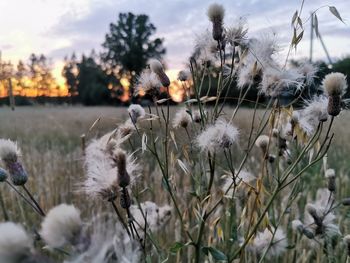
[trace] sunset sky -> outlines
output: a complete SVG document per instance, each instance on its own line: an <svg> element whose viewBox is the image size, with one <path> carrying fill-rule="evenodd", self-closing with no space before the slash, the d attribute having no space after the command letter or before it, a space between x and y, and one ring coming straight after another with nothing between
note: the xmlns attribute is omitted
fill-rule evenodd
<svg viewBox="0 0 350 263"><path fill-rule="evenodd" d="M167 51L165 61L173 73L182 68L192 49L195 37L210 26L206 16L207 6L214 1L202 0L191 1L186 0L45 0L1 0L0 5L0 47L3 59L15 62L19 59L27 59L31 53L42 53L51 58L55 66L54 75L59 78L64 56L69 55L74 51L80 56L83 52L88 53L94 48L97 52L101 50L101 44L108 29L109 23L116 21L117 13L130 11L136 14L144 13L150 16L151 20L157 28L157 36L164 38ZM249 24L249 36L257 36L270 32L276 33L282 48L287 47L291 37L291 18L296 9L299 9L301 1L283 0L221 0L216 2L223 4L226 9L225 25L230 25L238 16L246 16ZM332 16L327 7L321 8L318 12L319 27L331 56L335 58L340 58L350 54L350 30L349 26L350 12L350 5L348 0L332 0L328 1L314 0L306 0L303 12L304 21L311 12L320 6L335 5L347 24L342 23ZM309 50L309 28L307 26L304 39L298 50L297 57L307 57ZM314 49L316 58L325 58L320 42L316 41Z"/></svg>

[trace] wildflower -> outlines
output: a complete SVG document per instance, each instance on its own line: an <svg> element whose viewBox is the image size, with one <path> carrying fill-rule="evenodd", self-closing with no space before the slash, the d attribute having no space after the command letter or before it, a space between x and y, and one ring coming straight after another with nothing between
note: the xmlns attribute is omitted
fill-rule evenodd
<svg viewBox="0 0 350 263"><path fill-rule="evenodd" d="M143 118L145 115L145 111L140 105L136 104L131 104L128 109L128 110L132 123L135 124L139 118Z"/></svg>
<svg viewBox="0 0 350 263"><path fill-rule="evenodd" d="M167 75L165 74L164 69L162 65L159 60L153 59L150 62L150 67L153 73L154 72L158 76L160 81L164 87L169 87L170 83L170 81Z"/></svg>
<svg viewBox="0 0 350 263"><path fill-rule="evenodd" d="M207 151L212 153L219 149L226 148L230 147L233 143L237 141L239 133L237 128L227 122L223 120L217 120L215 124L210 126L200 134L198 136L196 140L199 147L202 151Z"/></svg>
<svg viewBox="0 0 350 263"><path fill-rule="evenodd" d="M2 182L6 181L6 180L8 176L8 172L4 169L0 167L0 182Z"/></svg>
<svg viewBox="0 0 350 263"><path fill-rule="evenodd" d="M345 75L341 73L331 73L327 75L326 75L322 83L322 86L325 92L328 96L329 101L328 102L328 111L329 115L333 116L337 116L340 113L341 109L341 98L345 93L347 89L347 84Z"/></svg>
<svg viewBox="0 0 350 263"><path fill-rule="evenodd" d="M106 151L107 143L111 135L107 133L106 135L90 143L86 149L85 163L86 173L86 179L83 184L83 188L87 194L93 197L101 197L105 200L114 200L118 194L119 188L117 181L118 169L113 158L114 153L119 150L118 147L107 150ZM131 154L126 157L126 170L130 177L130 181L132 184L135 178L138 168Z"/></svg>
<svg viewBox="0 0 350 263"><path fill-rule="evenodd" d="M178 80L182 81L186 81L190 80L191 76L191 72L188 70L181 70L180 72L179 70L178 76Z"/></svg>
<svg viewBox="0 0 350 263"><path fill-rule="evenodd" d="M209 20L212 22L213 26L212 32L213 38L213 39L217 41L221 41L223 38L223 20L225 12L225 11L222 5L221 5L214 3L209 6L207 13Z"/></svg>
<svg viewBox="0 0 350 263"><path fill-rule="evenodd" d="M245 18L241 17L240 17L234 26L228 27L226 31L226 39L228 43L232 46L238 46L242 42L248 31L248 30L249 29L245 28L246 24L247 23Z"/></svg>
<svg viewBox="0 0 350 263"><path fill-rule="evenodd" d="M0 223L0 263L15 263L24 261L30 257L31 253L32 245L32 241L22 226L11 222L6 222L4 223Z"/></svg>
<svg viewBox="0 0 350 263"><path fill-rule="evenodd" d="M190 115L185 108L183 108L177 111L173 120L173 126L174 128L178 128L181 127L186 129L188 125L192 122L191 116Z"/></svg>
<svg viewBox="0 0 350 263"><path fill-rule="evenodd" d="M138 206L133 204L130 208L131 213L141 230L144 229L145 225L145 221L144 216L148 215L147 216L147 225L150 229L152 231L156 231L160 229L165 226L170 219L171 217L171 212L172 208L171 207L167 205L163 206L159 206L153 202L147 201L145 202L140 204L140 206L142 210L142 213L140 210Z"/></svg>
<svg viewBox="0 0 350 263"><path fill-rule="evenodd" d="M48 246L52 248L59 248L67 244L75 244L81 232L82 226L82 222L80 216L80 211L72 205L62 204L55 207L49 211L41 225L41 229L40 234L43 239Z"/></svg>
<svg viewBox="0 0 350 263"><path fill-rule="evenodd" d="M260 255L263 254L266 249L268 249L266 256L267 259L272 259L270 258L276 257L280 255L286 251L288 245L287 240L285 233L281 229L277 228L277 230L272 230L272 232L267 228L262 232L258 232L256 236L253 241L252 248L256 253ZM275 233L273 237L273 235L274 231Z"/></svg>
<svg viewBox="0 0 350 263"><path fill-rule="evenodd" d="M137 83L135 90L135 95L139 95L142 89L143 93L147 93L151 95L157 95L160 91L161 86L162 88L162 84L159 79L159 78L156 73L152 72L149 70L144 70L138 78Z"/></svg>
<svg viewBox="0 0 350 263"><path fill-rule="evenodd" d="M332 192L334 192L336 188L335 176L335 172L334 169L327 169L325 173L325 176L328 180L328 190Z"/></svg>
<svg viewBox="0 0 350 263"><path fill-rule="evenodd" d="M22 165L19 161L20 151L16 143L10 140L0 139L0 157L3 162L5 165L10 175L11 181L12 179L13 184L18 185L23 185L27 182L28 178L27 172L25 170Z"/></svg>

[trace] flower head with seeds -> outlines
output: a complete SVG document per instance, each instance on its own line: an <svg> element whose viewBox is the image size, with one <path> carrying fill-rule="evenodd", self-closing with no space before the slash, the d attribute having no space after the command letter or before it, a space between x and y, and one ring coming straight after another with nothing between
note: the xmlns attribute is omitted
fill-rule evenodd
<svg viewBox="0 0 350 263"><path fill-rule="evenodd" d="M271 229L266 228L263 232L258 232L253 241L252 245L250 245L250 249L252 250L259 255L261 255L266 251L264 250L268 249L266 253L266 258L269 259L279 256L285 252L287 248L288 245L287 238L283 230L279 228L270 230Z"/></svg>
<svg viewBox="0 0 350 263"><path fill-rule="evenodd" d="M163 87L167 87L170 85L170 81L168 77L164 71L164 70L163 66L159 60L153 59L150 62L150 67L151 71L155 73L158 77Z"/></svg>
<svg viewBox="0 0 350 263"><path fill-rule="evenodd" d="M131 213L141 229L143 229L145 224L145 221L144 216L148 215L147 216L147 225L150 227L151 231L156 231L160 229L165 226L170 219L172 212L171 214L172 209L169 205L159 206L153 202L147 201L145 202L140 204L140 206L142 210L142 213L140 210L138 206L133 204L130 208Z"/></svg>
<svg viewBox="0 0 350 263"><path fill-rule="evenodd" d="M133 95L140 95L141 91L145 93L153 95L157 95L160 91L161 86L162 88L162 83L161 83L157 74L149 70L144 70L138 78L137 80L137 84L135 90L135 94Z"/></svg>
<svg viewBox="0 0 350 263"><path fill-rule="evenodd" d="M22 164L19 160L20 155L20 151L16 143L10 140L2 139L0 139L0 158L5 165L10 175L11 181L12 179L13 184L18 185L23 185L27 182L28 178L27 172L25 170Z"/></svg>
<svg viewBox="0 0 350 263"><path fill-rule="evenodd" d="M183 128L187 128L188 126L192 121L190 114L188 113L186 108L182 108L177 111L173 120L173 127L176 128L182 127Z"/></svg>
<svg viewBox="0 0 350 263"><path fill-rule="evenodd" d="M225 13L225 10L223 6L215 3L209 6L207 13L209 20L212 22L213 26L212 34L214 40L218 41L222 40L223 36L223 21Z"/></svg>
<svg viewBox="0 0 350 263"><path fill-rule="evenodd" d="M237 141L239 133L238 129L236 127L224 120L217 120L215 124L210 126L205 130L199 134L196 140L199 147L202 151L207 151L213 153L217 150L230 147L234 143Z"/></svg>
<svg viewBox="0 0 350 263"><path fill-rule="evenodd" d="M318 67L313 64L306 62L304 63L302 63L297 69L298 72L304 76L305 82L307 85L311 85L313 83L315 78L316 78L316 74L318 70Z"/></svg>
<svg viewBox="0 0 350 263"><path fill-rule="evenodd" d="M240 17L235 24L235 25L232 26L227 28L226 33L226 39L227 41L231 46L235 46L240 45L240 44L244 39L248 31L249 30L246 27L247 22L245 17Z"/></svg>
<svg viewBox="0 0 350 263"><path fill-rule="evenodd" d="M178 76L178 80L183 81L187 81L191 79L191 72L188 70L181 70L180 72L179 70Z"/></svg>
<svg viewBox="0 0 350 263"><path fill-rule="evenodd" d="M5 263L10 263L25 262L26 259L30 257L32 248L32 242L33 242L22 226L11 222L6 222L4 223L0 223L0 262Z"/></svg>
<svg viewBox="0 0 350 263"><path fill-rule="evenodd" d="M346 77L344 74L337 72L333 73L330 73L326 75L322 82L322 86L325 92L328 96L333 96L337 95L340 96L344 95L347 89L347 86Z"/></svg>
<svg viewBox="0 0 350 263"><path fill-rule="evenodd" d="M145 115L145 110L138 104L131 104L128 108L128 112L130 116L131 120L134 124L136 123L138 119L143 118Z"/></svg>
<svg viewBox="0 0 350 263"><path fill-rule="evenodd" d="M193 57L197 60L202 64L206 64L210 65L215 63L217 59L218 46L216 41L213 40L208 31L206 31L201 34L196 36L195 41L195 51Z"/></svg>
<svg viewBox="0 0 350 263"><path fill-rule="evenodd" d="M62 204L55 207L49 211L41 225L41 229L40 234L43 239L48 246L52 248L59 248L67 244L73 245L77 243L79 238L82 226L82 222L80 216L80 211L72 205Z"/></svg>
<svg viewBox="0 0 350 263"><path fill-rule="evenodd" d="M117 144L109 145L111 134L109 133L99 139L92 141L86 149L85 163L86 173L86 179L83 183L83 190L89 195L93 197L101 197L106 200L112 200L116 198L119 188L117 181L118 169L113 158L115 152L120 150L119 145ZM132 156L133 155L128 155L126 159L126 169L130 177L131 185L137 176L138 166Z"/></svg>

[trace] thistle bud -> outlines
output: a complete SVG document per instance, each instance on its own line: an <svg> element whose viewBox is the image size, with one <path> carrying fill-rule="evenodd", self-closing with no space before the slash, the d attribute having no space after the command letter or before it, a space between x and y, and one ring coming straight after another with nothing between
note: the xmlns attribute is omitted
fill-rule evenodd
<svg viewBox="0 0 350 263"><path fill-rule="evenodd" d="M339 114L341 110L341 97L337 95L334 96L329 96L328 101L328 105L327 110L329 115L334 116L340 115Z"/></svg>
<svg viewBox="0 0 350 263"><path fill-rule="evenodd" d="M5 169L1 168L0 169L0 182L3 182L7 179L8 175L7 171Z"/></svg>
<svg viewBox="0 0 350 263"><path fill-rule="evenodd" d="M261 149L263 154L264 158L269 159L268 150L269 141L269 137L266 135L260 135L257 139L255 143L255 145Z"/></svg>
<svg viewBox="0 0 350 263"><path fill-rule="evenodd" d="M322 226L322 220L319 216L317 212L317 210L315 206L311 204L307 204L306 209L308 213L312 216L315 222L315 223L318 227Z"/></svg>
<svg viewBox="0 0 350 263"><path fill-rule="evenodd" d="M21 163L17 161L17 162L8 163L7 166L9 173L11 177L11 181L12 181L14 185L23 185L27 182L28 178L27 172L26 172Z"/></svg>
<svg viewBox="0 0 350 263"><path fill-rule="evenodd" d="M346 198L342 200L341 203L342 205L346 206L350 206L350 198Z"/></svg>
<svg viewBox="0 0 350 263"><path fill-rule="evenodd" d="M334 169L328 169L325 174L325 175L328 180L328 190L332 192L334 192L336 189L335 173Z"/></svg>
<svg viewBox="0 0 350 263"><path fill-rule="evenodd" d="M306 236L307 238L312 239L314 238L314 234L311 230L307 228L303 228L302 233L302 234Z"/></svg>
<svg viewBox="0 0 350 263"><path fill-rule="evenodd" d="M212 35L214 40L219 41L223 39L223 20L225 11L222 5L216 4L212 4L208 9L207 14L209 18L213 25Z"/></svg>
<svg viewBox="0 0 350 263"><path fill-rule="evenodd" d="M127 209L131 206L131 201L130 196L128 192L127 188L123 187L122 189L122 193L120 197L120 204L122 208Z"/></svg>
<svg viewBox="0 0 350 263"><path fill-rule="evenodd" d="M162 65L159 60L153 59L150 63L150 67L152 71L153 72L157 75L160 81L164 87L169 87L170 83L170 81L168 77L164 71L164 69Z"/></svg>
<svg viewBox="0 0 350 263"><path fill-rule="evenodd" d="M125 187L129 185L130 183L130 177L126 169L126 155L123 151L119 150L114 155L113 159L115 162L118 169L118 185L121 187Z"/></svg>

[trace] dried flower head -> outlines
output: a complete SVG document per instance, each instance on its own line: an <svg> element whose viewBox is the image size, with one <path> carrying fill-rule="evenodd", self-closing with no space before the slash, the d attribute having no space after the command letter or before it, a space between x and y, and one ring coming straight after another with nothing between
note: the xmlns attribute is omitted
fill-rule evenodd
<svg viewBox="0 0 350 263"><path fill-rule="evenodd" d="M270 140L269 136L265 135L261 135L256 139L255 144L255 145L261 149L264 158L268 158L268 148Z"/></svg>
<svg viewBox="0 0 350 263"><path fill-rule="evenodd" d="M145 111L140 105L136 104L131 104L128 108L128 112L130 116L132 123L134 123L135 124L139 118L143 118L145 115Z"/></svg>
<svg viewBox="0 0 350 263"><path fill-rule="evenodd" d="M25 170L23 166L19 161L20 151L16 143L10 140L2 139L0 139L0 157L3 162L5 165L10 175L11 181L12 179L13 184L18 185L23 185L27 182L28 178L27 172Z"/></svg>
<svg viewBox="0 0 350 263"><path fill-rule="evenodd" d="M239 133L237 128L224 120L217 120L215 124L210 126L205 130L199 134L196 140L197 144L202 151L208 151L213 153L217 150L230 147L233 143L237 141Z"/></svg>
<svg viewBox="0 0 350 263"><path fill-rule="evenodd" d="M137 83L134 94L135 96L140 94L141 90L142 91L153 96L159 94L162 83L161 83L157 74L149 70L144 70L138 78Z"/></svg>
<svg viewBox="0 0 350 263"><path fill-rule="evenodd" d="M119 151L118 145L113 148L106 149L111 136L110 132L99 139L91 142L86 149L85 163L86 173L86 179L83 183L83 188L87 194L93 197L101 197L105 200L111 200L115 199L119 191L119 187L117 181L118 169L113 158L114 152ZM126 169L131 179L130 182L133 183L135 178L137 175L138 166L132 156L133 155L128 155L126 159Z"/></svg>
<svg viewBox="0 0 350 263"><path fill-rule="evenodd" d="M177 111L173 120L173 127L176 128L182 127L183 128L187 128L187 127L192 121L190 114L188 113L186 108L182 108Z"/></svg>
<svg viewBox="0 0 350 263"><path fill-rule="evenodd" d="M43 239L48 246L52 248L59 248L67 244L74 245L78 240L82 227L82 222L80 216L80 211L72 205L62 204L55 207L49 211L41 225L41 229L40 234Z"/></svg>
<svg viewBox="0 0 350 263"><path fill-rule="evenodd" d="M254 252L260 255L264 253L267 248L268 250L266 253L266 258L269 259L280 256L280 255L286 251L288 244L286 236L282 229L278 228L277 230L272 230L272 232L267 228L262 232L258 232L252 243L251 248ZM275 233L274 235L272 234Z"/></svg>
<svg viewBox="0 0 350 263"><path fill-rule="evenodd" d="M305 82L307 85L311 85L314 81L315 77L316 79L316 74L318 70L318 67L315 65L311 63L307 62L303 63L297 68L297 70L298 72L304 76Z"/></svg>
<svg viewBox="0 0 350 263"><path fill-rule="evenodd" d="M328 181L328 185L327 187L329 191L334 192L336 189L335 173L334 169L327 169L325 173L325 177L326 177Z"/></svg>
<svg viewBox="0 0 350 263"><path fill-rule="evenodd" d="M205 30L202 34L196 35L195 42L195 51L193 55L193 57L201 63L201 64L209 66L216 63L217 58L216 54L217 55L218 51L219 51L217 42L211 37L209 32Z"/></svg>
<svg viewBox="0 0 350 263"><path fill-rule="evenodd" d="M223 21L225 13L224 7L221 5L214 3L209 6L207 13L209 20L212 22L213 26L212 32L213 38L214 40L219 41L223 39Z"/></svg>
<svg viewBox="0 0 350 263"><path fill-rule="evenodd" d="M12 263L23 262L30 257L31 253L32 245L32 241L31 239L22 226L11 222L7 222L3 223L0 223L0 263Z"/></svg>
<svg viewBox="0 0 350 263"><path fill-rule="evenodd" d="M168 77L164 71L164 70L163 66L159 60L153 59L150 62L150 67L152 72L154 72L158 76L160 81L164 87L168 87L170 85L170 81Z"/></svg>
<svg viewBox="0 0 350 263"><path fill-rule="evenodd" d="M126 169L126 153L122 150L118 149L113 153L113 157L112 157L118 169L118 185L121 187L125 187L129 185L130 183L130 177Z"/></svg>
<svg viewBox="0 0 350 263"><path fill-rule="evenodd" d="M325 92L328 96L342 96L346 92L347 88L346 76L341 73L338 72L334 73L330 73L326 75L322 82L322 86Z"/></svg>
<svg viewBox="0 0 350 263"><path fill-rule="evenodd" d="M226 39L228 43L232 46L237 46L241 44L241 43L244 39L248 31L248 30L246 27L247 22L245 17L240 17L235 24L235 25L232 26L227 28L226 33Z"/></svg>
<svg viewBox="0 0 350 263"><path fill-rule="evenodd" d="M116 138L118 145L130 138L130 137L136 130L136 124L132 123L133 122L129 119L122 124L118 127L116 134Z"/></svg>
<svg viewBox="0 0 350 263"><path fill-rule="evenodd" d="M183 81L187 81L191 79L191 72L188 70L181 70L180 72L179 70L178 76L178 80Z"/></svg>
<svg viewBox="0 0 350 263"><path fill-rule="evenodd" d="M145 202L140 204L141 208L143 212L142 213L137 205L132 205L130 208L131 213L138 224L137 225L142 229L144 228L145 222L144 216L148 215L147 216L147 225L149 226L150 230L154 232L159 230L167 224L171 217L171 213L172 209L169 205L159 206L153 202L147 201Z"/></svg>

